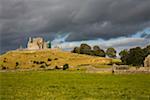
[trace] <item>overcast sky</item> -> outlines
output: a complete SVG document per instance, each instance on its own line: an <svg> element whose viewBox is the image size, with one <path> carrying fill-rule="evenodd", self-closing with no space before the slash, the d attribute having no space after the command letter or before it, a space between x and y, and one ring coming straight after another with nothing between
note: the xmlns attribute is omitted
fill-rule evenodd
<svg viewBox="0 0 150 100"><path fill-rule="evenodd" d="M138 46L145 46L150 44L150 0L0 0L0 53L4 52L8 50L15 49L22 45L25 47L29 37L36 37L41 36L48 40L52 40L53 46L57 45L65 49L70 49L74 47L74 46L78 46L82 43L88 43L92 46L93 45L98 45L103 48L106 48L112 46L118 49L128 48Z"/></svg>

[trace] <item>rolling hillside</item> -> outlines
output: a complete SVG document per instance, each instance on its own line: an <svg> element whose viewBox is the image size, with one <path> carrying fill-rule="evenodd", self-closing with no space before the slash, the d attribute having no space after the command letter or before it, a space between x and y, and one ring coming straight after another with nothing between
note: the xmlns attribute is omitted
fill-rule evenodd
<svg viewBox="0 0 150 100"><path fill-rule="evenodd" d="M46 67L44 66L51 68L49 67L62 66L67 63L70 66L76 67L77 66L87 64L108 64L112 62L112 59L99 57L95 57L86 55L76 54L68 52L61 51L56 49L50 49L52 50L48 50L30 51L17 51L19 50L11 51L7 52L7 53L0 56L0 65L1 69L5 67L6 68L10 69L23 68L35 68Z"/></svg>

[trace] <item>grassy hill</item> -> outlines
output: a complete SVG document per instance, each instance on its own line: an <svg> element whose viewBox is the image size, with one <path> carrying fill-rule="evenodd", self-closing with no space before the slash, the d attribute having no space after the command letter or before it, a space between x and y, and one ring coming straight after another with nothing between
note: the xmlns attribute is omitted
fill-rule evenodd
<svg viewBox="0 0 150 100"><path fill-rule="evenodd" d="M112 62L112 59L100 57L89 56L87 55L76 54L68 52L61 51L56 49L50 49L52 50L47 50L29 51L26 50L22 51L17 50L13 51L10 51L5 54L1 55L0 58L0 66L2 70L2 67L7 67L8 69L21 68L33 68L48 67L62 66L67 63L69 66L73 66L74 67L86 64L92 65L93 64L108 64Z"/></svg>

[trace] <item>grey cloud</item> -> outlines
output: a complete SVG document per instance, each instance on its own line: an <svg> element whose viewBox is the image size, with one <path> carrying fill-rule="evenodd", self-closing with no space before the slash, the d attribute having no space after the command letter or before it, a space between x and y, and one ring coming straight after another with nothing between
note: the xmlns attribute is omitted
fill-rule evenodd
<svg viewBox="0 0 150 100"><path fill-rule="evenodd" d="M23 43L27 37L32 36L41 36L52 39L55 37L57 32L66 33L71 33L67 39L67 41L71 41L90 40L100 38L107 39L114 38L122 36L129 36L137 32L150 27L150 0L93 0L0 0L0 35L5 38L0 38L1 43L1 47L5 50L5 45L15 48L17 47L16 44L20 44L16 41L13 43L7 42L9 38L9 40L16 40L21 39Z"/></svg>
<svg viewBox="0 0 150 100"><path fill-rule="evenodd" d="M149 43L150 41L150 34L145 36L148 40L149 38Z"/></svg>
<svg viewBox="0 0 150 100"><path fill-rule="evenodd" d="M106 50L108 47L113 47L117 49L115 50L121 51L119 50L126 49L127 49L139 46L142 47L146 47L149 43L150 45L150 40L145 38L140 38L126 37L122 37L120 38L105 40L100 39L96 40L92 40L88 41L89 40L85 41L87 40L83 41L79 41L67 42L56 44L58 48L59 47L62 48L66 50L71 50L75 47L79 47L81 43L86 43L90 45L92 47L95 45L97 45L101 47L101 48ZM53 46L55 46L54 44Z"/></svg>

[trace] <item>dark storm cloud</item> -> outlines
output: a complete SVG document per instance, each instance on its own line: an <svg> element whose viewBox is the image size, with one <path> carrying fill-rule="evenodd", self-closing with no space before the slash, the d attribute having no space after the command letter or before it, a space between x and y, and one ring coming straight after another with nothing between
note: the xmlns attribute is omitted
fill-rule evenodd
<svg viewBox="0 0 150 100"><path fill-rule="evenodd" d="M100 38L107 39L114 38L122 36L129 36L133 34L146 28L150 27L150 0L0 0L0 31L1 39L0 37L2 51L8 46L14 48L15 48L21 43L25 44L25 40L30 36L42 36L50 39L54 39L58 33L71 33L67 39L67 41L71 41L88 40ZM13 40L15 42L9 42Z"/></svg>

